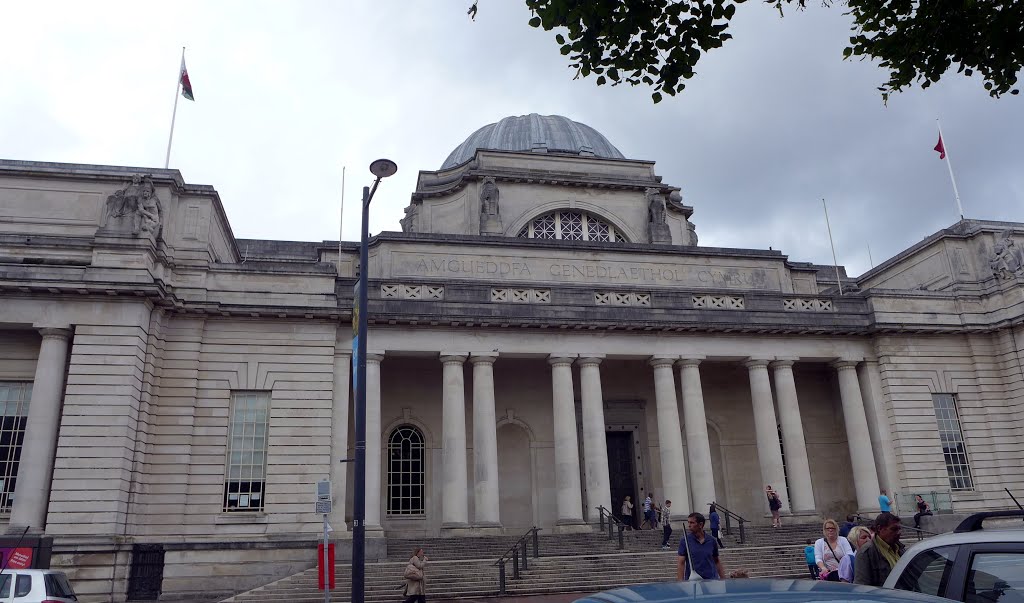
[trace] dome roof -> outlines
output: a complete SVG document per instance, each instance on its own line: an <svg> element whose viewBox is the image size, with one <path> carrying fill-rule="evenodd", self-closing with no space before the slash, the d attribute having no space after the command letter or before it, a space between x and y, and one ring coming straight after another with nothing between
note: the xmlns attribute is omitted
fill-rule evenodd
<svg viewBox="0 0 1024 603"><path fill-rule="evenodd" d="M453 150L440 168L447 169L463 163L472 158L478 149L516 151L527 151L540 150L606 158L624 159L623 154L595 129L562 116L541 116L536 113L523 116L509 116L479 129Z"/></svg>

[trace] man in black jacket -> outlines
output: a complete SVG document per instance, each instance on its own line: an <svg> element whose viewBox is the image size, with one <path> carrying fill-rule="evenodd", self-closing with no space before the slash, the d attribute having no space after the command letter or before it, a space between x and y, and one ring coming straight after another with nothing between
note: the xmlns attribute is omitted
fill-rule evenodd
<svg viewBox="0 0 1024 603"><path fill-rule="evenodd" d="M901 527L900 518L890 512L883 512L877 516L874 527L875 538L858 551L854 560L855 572L853 581L857 584L876 586L882 586L901 556L905 551L905 547L899 540L901 533Z"/></svg>

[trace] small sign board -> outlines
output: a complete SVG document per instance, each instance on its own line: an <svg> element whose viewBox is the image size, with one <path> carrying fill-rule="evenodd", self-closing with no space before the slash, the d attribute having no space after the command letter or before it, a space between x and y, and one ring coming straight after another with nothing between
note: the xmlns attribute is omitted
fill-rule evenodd
<svg viewBox="0 0 1024 603"><path fill-rule="evenodd" d="M317 482L316 491L316 501L331 501L331 482L325 479Z"/></svg>
<svg viewBox="0 0 1024 603"><path fill-rule="evenodd" d="M332 503L329 499L325 501L319 500L315 504L315 513L323 515L324 514L330 514L332 511Z"/></svg>

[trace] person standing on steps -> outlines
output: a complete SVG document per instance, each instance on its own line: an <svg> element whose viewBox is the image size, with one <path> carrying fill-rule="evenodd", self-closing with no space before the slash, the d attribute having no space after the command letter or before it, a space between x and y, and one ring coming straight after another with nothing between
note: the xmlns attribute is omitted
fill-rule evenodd
<svg viewBox="0 0 1024 603"><path fill-rule="evenodd" d="M672 534L673 530L671 526L671 500L666 500L661 509L661 519L663 523L663 536L662 549L666 549L670 548L668 544Z"/></svg>
<svg viewBox="0 0 1024 603"><path fill-rule="evenodd" d="M403 603L426 603L425 586L425 569L428 559L422 548L417 548L404 571L403 577L405 581L403 592L406 597Z"/></svg>
<svg viewBox="0 0 1024 603"><path fill-rule="evenodd" d="M726 548L724 545L720 536L720 517L717 511L717 506L713 503L711 503L709 509L709 514L708 518L710 522L710 530L720 549Z"/></svg>
<svg viewBox="0 0 1024 603"><path fill-rule="evenodd" d="M780 510L781 510L782 502L780 497L770 484L766 486L765 491L772 517L772 527L777 528L781 527Z"/></svg>
<svg viewBox="0 0 1024 603"><path fill-rule="evenodd" d="M634 506L631 500L631 496L627 495L624 498L621 508L621 515L623 523L626 525L627 529L632 530L634 526L633 519L633 510Z"/></svg>
<svg viewBox="0 0 1024 603"><path fill-rule="evenodd" d="M708 538L704 531L705 517L699 513L691 513L687 519L687 531L681 539L678 550L677 573L677 579L681 581L689 578L693 571L703 579L718 579L726 575L720 559L717 542L712 538Z"/></svg>
<svg viewBox="0 0 1024 603"><path fill-rule="evenodd" d="M653 511L652 492L649 491L643 503L642 510L644 519L639 528L643 530L645 525L649 525L652 530L654 526Z"/></svg>
<svg viewBox="0 0 1024 603"><path fill-rule="evenodd" d="M878 498L880 508L880 512L885 513L891 513L892 509L891 507L892 501L889 497L884 489L882 489Z"/></svg>

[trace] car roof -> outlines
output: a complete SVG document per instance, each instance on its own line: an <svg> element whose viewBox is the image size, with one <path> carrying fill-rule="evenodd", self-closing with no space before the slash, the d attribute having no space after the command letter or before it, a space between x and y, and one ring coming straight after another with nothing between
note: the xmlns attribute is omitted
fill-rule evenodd
<svg viewBox="0 0 1024 603"><path fill-rule="evenodd" d="M686 600L704 603L733 603L747 601L759 603L810 603L828 601L891 603L950 603L947 599L911 592L835 582L786 579L734 579L730 580L718 580L652 583L613 589L578 599L575 603L627 603L648 602L674 603Z"/></svg>
<svg viewBox="0 0 1024 603"><path fill-rule="evenodd" d="M1020 528L998 529L987 529L968 532L954 532L941 534L927 538L909 547L905 556L920 550L929 549L950 545L982 543L1024 542L1024 524Z"/></svg>
<svg viewBox="0 0 1024 603"><path fill-rule="evenodd" d="M64 575L64 572L50 569L27 569L9 568L5 568L1 573L5 574L12 573L37 575L58 574Z"/></svg>

